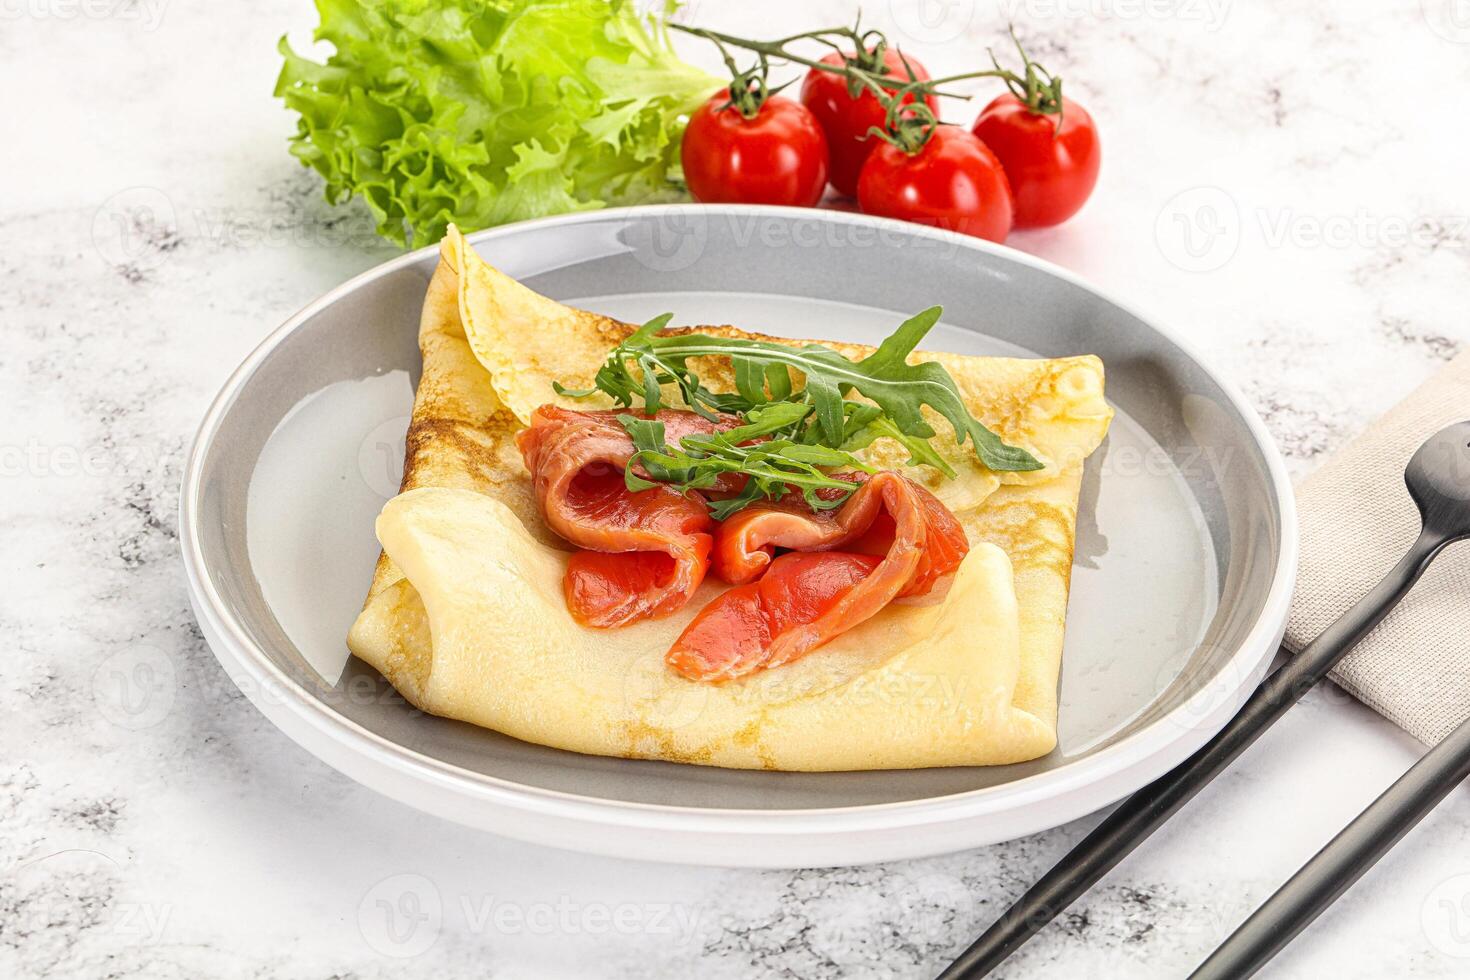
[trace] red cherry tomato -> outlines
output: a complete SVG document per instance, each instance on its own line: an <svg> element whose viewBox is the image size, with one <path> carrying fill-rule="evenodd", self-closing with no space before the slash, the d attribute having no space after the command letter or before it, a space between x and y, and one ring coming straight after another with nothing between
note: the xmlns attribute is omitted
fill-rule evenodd
<svg viewBox="0 0 1470 980"><path fill-rule="evenodd" d="M829 180L834 189L847 196L855 196L862 166L881 140L868 136L870 127L883 128L886 111L871 91L864 87L856 98L850 94L846 77L814 68L809 70L802 84L801 101L813 114L825 132L830 152ZM923 66L911 56L900 54L896 49L885 47L883 53L885 75L907 83L909 77L904 65L905 60L918 80L928 80L930 76ZM832 52L820 59L823 63L840 66L848 59L855 57L855 52ZM938 116L937 98L931 94L925 100ZM914 101L911 95L904 98L905 105Z"/></svg>
<svg viewBox="0 0 1470 980"><path fill-rule="evenodd" d="M863 213L897 218L968 234L1000 243L1012 227L1012 199L1000 162L980 140L961 128L938 125L925 145L914 155L884 141L871 153L860 174L857 197Z"/></svg>
<svg viewBox="0 0 1470 980"><path fill-rule="evenodd" d="M1079 105L1064 97L1061 126L1057 126L1056 116L1031 112L1017 96L1007 92L993 100L981 113L971 129L1000 160L1009 181L1015 205L1015 223L1018 228L1051 226L1066 220L1081 208L1095 187L1100 167L1101 149L1096 127L1090 115Z"/></svg>
<svg viewBox="0 0 1470 980"><path fill-rule="evenodd" d="M769 96L753 118L747 119L729 101L728 93L720 92L694 112L686 128L681 148L682 169L690 192L699 201L709 203L725 202L804 206L816 205L825 190L829 153L824 133L812 114L798 102L779 96Z"/></svg>

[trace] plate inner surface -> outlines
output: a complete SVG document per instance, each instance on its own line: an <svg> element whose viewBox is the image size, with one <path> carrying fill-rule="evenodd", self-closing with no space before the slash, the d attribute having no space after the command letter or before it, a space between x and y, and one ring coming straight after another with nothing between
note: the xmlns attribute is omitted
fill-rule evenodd
<svg viewBox="0 0 1470 980"><path fill-rule="evenodd" d="M697 807L818 808L904 801L969 791L1052 770L1108 744L1144 721L1196 655L1218 610L1221 567L1204 510L1176 461L1128 411L1120 409L1107 441L1088 461L1080 508L1062 680L1059 749L1041 760L1005 767L820 774L750 772L585 756L538 746L412 710L371 668L348 656L342 640L363 599L378 549L371 527L381 504L397 490L416 368L410 347L396 342L366 374L329 382L295 403L266 441L250 478L245 514L249 561L269 610L301 658L332 688L332 705L358 723L399 744L454 765L526 785L616 800ZM557 296L567 302L636 323L670 310L678 323L728 323L772 334L878 342L910 313L809 297L709 291ZM968 354L1036 356L1024 348L942 321L924 346ZM1109 365L1109 394L1115 404L1128 376ZM368 343L382 331L359 334Z"/></svg>

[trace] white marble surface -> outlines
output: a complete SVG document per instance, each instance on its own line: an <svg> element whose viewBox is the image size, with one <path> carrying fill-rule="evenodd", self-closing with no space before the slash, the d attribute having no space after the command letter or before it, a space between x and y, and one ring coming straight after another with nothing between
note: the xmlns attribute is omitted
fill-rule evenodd
<svg viewBox="0 0 1470 980"><path fill-rule="evenodd" d="M316 761L274 730L224 679L191 620L178 561L175 522L180 456L209 398L239 358L294 308L386 256L357 211L331 211L284 148L292 120L270 97L280 33L304 38L314 20L306 0L217 5L179 0L0 0L0 527L0 627L8 642L0 663L0 977L224 978L527 977L927 977L1094 822L948 858L847 870L765 873L653 866L546 850L468 831L380 798ZM1463 106L1470 80L1470 15L1453 1L1333 4L1216 0L1020 0L998 7L961 0L867 4L870 18L941 71L961 70L999 40L1005 12L1102 124L1107 157L1096 199L1069 225L1013 242L1086 275L1184 331L1250 395L1298 473L1308 470L1470 339L1465 302L1470 240ZM1337 691L1317 691L1143 850L1011 961L1002 976L1180 977L1255 904L1414 759L1422 747ZM1461 790L1266 971L1271 977L1454 977L1470 970L1470 795ZM698 2L693 17L715 27L769 34L848 17L851 3ZM109 230L112 215L143 204L171 217L170 229L124 250ZM139 666L164 664L163 696L140 715L121 710Z"/></svg>

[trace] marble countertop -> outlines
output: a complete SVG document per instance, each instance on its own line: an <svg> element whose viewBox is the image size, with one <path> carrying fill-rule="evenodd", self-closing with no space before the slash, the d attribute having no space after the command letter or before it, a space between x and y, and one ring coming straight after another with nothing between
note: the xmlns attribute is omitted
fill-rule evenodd
<svg viewBox="0 0 1470 980"><path fill-rule="evenodd" d="M208 401L235 364L280 320L333 285L389 256L359 209L332 210L284 147L293 120L270 98L281 32L304 41L314 20L307 0L210 5L172 0L15 0L0 5L0 326L0 522L4 529L0 675L0 976L321 980L422 974L443 977L929 977L1096 821L945 858L840 870L753 872L641 864L554 851L470 831L382 798L320 763L274 729L226 680L199 635L186 601L175 527L181 456ZM1298 474L1305 473L1459 349L1469 336L1470 207L1462 97L1470 80L1470 29L1451 1L1329 5L1257 0L896 0L866 4L868 19L946 73L978 62L1012 16L1033 50L1100 121L1107 157L1094 202L1063 228L1015 236L1013 244L1074 270L1180 330L1248 394ZM1316 691L1148 845L1004 967L999 976L1181 977L1257 903L1414 760L1423 747L1337 690ZM1270 977L1464 977L1470 962L1470 794L1460 789L1264 973ZM694 2L693 19L730 30L767 34L848 19L852 3ZM161 651L177 673L145 726L119 707L138 649ZM111 222L142 207L158 209L157 233L122 247Z"/></svg>

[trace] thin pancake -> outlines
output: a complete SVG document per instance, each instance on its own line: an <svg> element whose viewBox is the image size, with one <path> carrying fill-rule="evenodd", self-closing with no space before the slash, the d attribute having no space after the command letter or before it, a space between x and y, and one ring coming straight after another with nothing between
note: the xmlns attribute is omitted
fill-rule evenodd
<svg viewBox="0 0 1470 980"><path fill-rule="evenodd" d="M547 378L512 344L506 364L489 374L472 351L461 320L462 302L482 324L499 309L531 304L546 321L539 334L562 338L569 363L595 337L598 357L630 327L545 300L507 279L511 293L460 288L462 260L481 283L498 275L450 240L429 288L419 335L424 364L409 433L403 491L422 489L391 501L379 523L379 537L422 587L422 593L386 555L380 559L365 607L349 635L349 646L423 710L491 728L531 741L583 752L747 768L822 770L1010 763L1044 755L1055 743L1056 689L1082 457L1103 436L1109 413L1101 398L1101 367L1094 357L1053 361L944 357L976 416L1052 463L1042 483L1005 485L957 514L974 547L943 604L886 611L796 663L720 687L679 679L661 662L664 649L720 586L708 583L680 615L612 631L585 631L568 616L557 585L566 567L565 545L545 528L514 438L523 421L502 402L495 383L514 389L501 370Z"/></svg>

